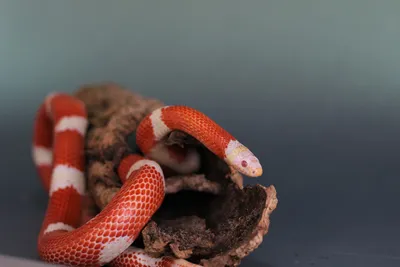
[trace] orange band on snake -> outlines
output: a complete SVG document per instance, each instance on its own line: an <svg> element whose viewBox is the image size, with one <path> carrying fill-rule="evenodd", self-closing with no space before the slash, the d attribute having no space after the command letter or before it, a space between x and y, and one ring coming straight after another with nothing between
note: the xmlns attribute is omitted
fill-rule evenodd
<svg viewBox="0 0 400 267"><path fill-rule="evenodd" d="M39 109L34 128L33 158L44 187L49 192L49 200L45 216L38 239L38 249L41 259L50 263L74 266L101 266L107 264L112 266L173 267L190 267L198 266L185 260L168 257L154 258L148 255L142 250L131 246L143 228L160 206L164 198L165 192L164 175L159 163L180 173L191 173L200 167L200 159L195 150L190 150L176 157L170 155L179 151L163 144L162 140L173 130L180 130L194 137L229 165L248 176L255 177L262 175L262 168L257 158L244 146L225 130L201 112L185 106L167 106L156 110L144 118L137 129L137 144L146 157L133 154L122 159L118 168L118 173L124 185L106 207L97 216L80 226L83 200L86 193L84 149L85 138L88 124L86 111L83 102L69 95L60 93L49 95Z"/></svg>

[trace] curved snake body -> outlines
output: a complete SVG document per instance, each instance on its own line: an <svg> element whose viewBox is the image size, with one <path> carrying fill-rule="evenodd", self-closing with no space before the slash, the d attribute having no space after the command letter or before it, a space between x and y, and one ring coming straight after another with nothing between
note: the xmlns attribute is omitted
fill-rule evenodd
<svg viewBox="0 0 400 267"><path fill-rule="evenodd" d="M131 247L141 230L160 206L164 198L165 190L164 175L159 163L182 173L194 172L200 165L200 158L194 150L173 148L163 144L162 140L173 130L182 130L197 139L229 165L248 176L254 177L262 175L262 167L253 153L217 124L202 113L186 106L167 106L156 110L143 119L137 129L137 144L145 156L131 154L122 159L118 168L118 174L123 184L120 190L106 207L97 215L84 224L80 225L83 200L86 194L84 144L88 122L84 104L72 96L61 93L55 93L48 96L38 110L34 131L33 158L44 187L49 192L49 200L44 220L38 238L38 250L41 258L50 263L74 266L101 266L107 264L112 266L169 267L181 267L198 266L185 260L168 257L155 258L148 255L141 249Z"/></svg>

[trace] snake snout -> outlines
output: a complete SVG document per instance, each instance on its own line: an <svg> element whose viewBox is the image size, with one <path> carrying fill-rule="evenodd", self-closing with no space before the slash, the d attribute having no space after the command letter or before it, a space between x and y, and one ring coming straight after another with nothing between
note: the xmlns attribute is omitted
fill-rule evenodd
<svg viewBox="0 0 400 267"><path fill-rule="evenodd" d="M253 170L252 171L252 176L250 177L258 177L262 175L263 174L263 170L261 167Z"/></svg>

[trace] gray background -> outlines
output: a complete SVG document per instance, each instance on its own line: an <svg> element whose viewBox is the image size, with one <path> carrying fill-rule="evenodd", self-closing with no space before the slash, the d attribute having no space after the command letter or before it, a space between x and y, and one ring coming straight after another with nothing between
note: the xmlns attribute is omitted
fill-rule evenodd
<svg viewBox="0 0 400 267"><path fill-rule="evenodd" d="M253 150L263 164L266 174L257 180L247 179L245 183L275 184L280 203L273 215L270 231L261 247L244 260L243 266L349 266L400 266L400 218L398 205L400 200L400 124L398 115L400 111L400 1L337 0L215 1L34 1L2 0L0 4L0 66L1 156L2 170L0 204L0 254L36 259L36 240L47 199L32 164L30 150L34 113L47 93L53 90L71 92L84 83L112 80L148 96L154 96L169 104L186 104L205 112Z"/></svg>

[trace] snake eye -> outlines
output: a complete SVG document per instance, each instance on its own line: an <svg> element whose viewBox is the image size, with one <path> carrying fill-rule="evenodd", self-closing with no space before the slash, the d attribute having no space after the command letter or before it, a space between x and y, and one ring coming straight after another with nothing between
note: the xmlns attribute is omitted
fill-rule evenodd
<svg viewBox="0 0 400 267"><path fill-rule="evenodd" d="M249 165L248 164L247 161L243 160L241 163L241 166L245 168Z"/></svg>

